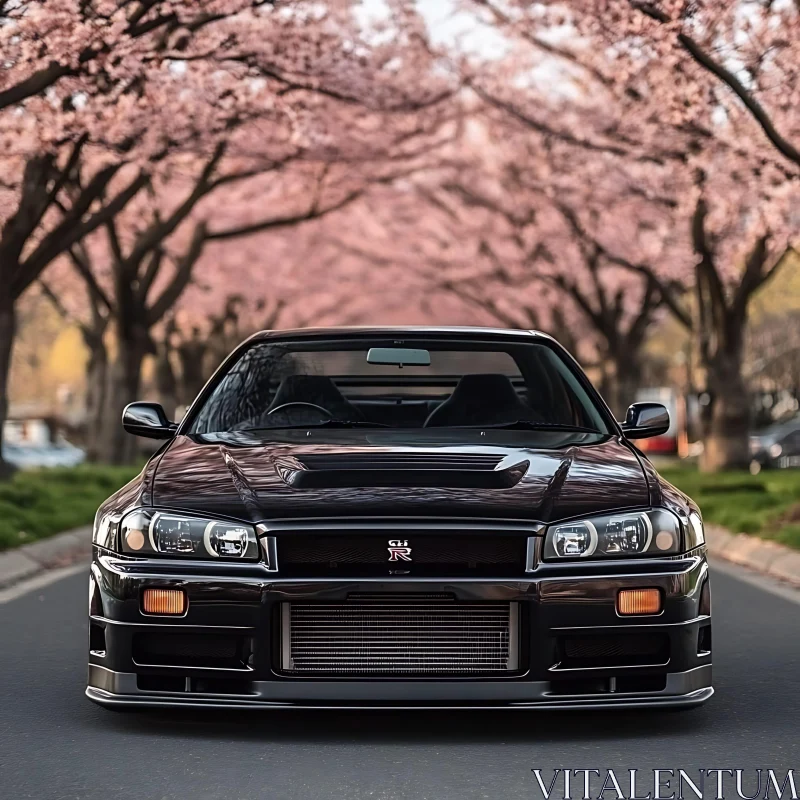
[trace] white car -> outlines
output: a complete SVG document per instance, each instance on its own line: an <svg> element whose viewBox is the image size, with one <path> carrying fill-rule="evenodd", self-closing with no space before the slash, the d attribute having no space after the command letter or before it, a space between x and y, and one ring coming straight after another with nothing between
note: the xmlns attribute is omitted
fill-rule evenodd
<svg viewBox="0 0 800 800"><path fill-rule="evenodd" d="M87 455L82 449L73 445L64 439L54 444L40 445L5 443L4 448L4 457L8 462L21 469L41 467L50 467L75 466L84 462Z"/></svg>

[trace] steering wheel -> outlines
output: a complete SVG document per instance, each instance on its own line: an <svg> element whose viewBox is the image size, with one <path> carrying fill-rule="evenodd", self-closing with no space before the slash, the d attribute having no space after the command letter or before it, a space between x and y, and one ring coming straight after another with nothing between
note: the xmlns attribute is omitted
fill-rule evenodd
<svg viewBox="0 0 800 800"><path fill-rule="evenodd" d="M334 419L334 414L327 409L314 403L302 401L291 401L280 405L270 410L267 414L267 416L284 409L294 406L310 407L323 413L330 419Z"/></svg>

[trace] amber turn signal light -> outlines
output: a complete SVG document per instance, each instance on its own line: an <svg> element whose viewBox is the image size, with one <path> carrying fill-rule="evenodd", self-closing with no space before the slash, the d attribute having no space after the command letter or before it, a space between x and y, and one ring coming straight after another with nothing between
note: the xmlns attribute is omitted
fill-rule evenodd
<svg viewBox="0 0 800 800"><path fill-rule="evenodd" d="M661 591L655 587L646 589L626 589L619 592L617 598L617 610L620 615L651 615L658 614L662 611Z"/></svg>
<svg viewBox="0 0 800 800"><path fill-rule="evenodd" d="M185 592L181 590L167 589L145 589L142 595L142 607L144 612L149 614L172 615L172 616L181 615L185 612L187 605L187 601Z"/></svg>

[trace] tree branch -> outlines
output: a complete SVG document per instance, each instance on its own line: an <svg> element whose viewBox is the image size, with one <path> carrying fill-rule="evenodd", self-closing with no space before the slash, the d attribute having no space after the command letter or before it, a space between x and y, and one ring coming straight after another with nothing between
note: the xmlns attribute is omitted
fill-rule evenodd
<svg viewBox="0 0 800 800"><path fill-rule="evenodd" d="M115 270L119 268L124 259L121 243L120 242L115 219L106 220L105 229L110 251L113 257Z"/></svg>
<svg viewBox="0 0 800 800"><path fill-rule="evenodd" d="M194 266L201 254L207 238L205 224L201 222L195 226L188 248L178 263L175 274L171 280L147 311L147 323L150 328L161 320L164 316L173 306L190 282Z"/></svg>
<svg viewBox="0 0 800 800"><path fill-rule="evenodd" d="M201 198L205 196L213 187L211 179L214 172L225 151L226 143L219 143L205 165L192 190L183 201L165 221L155 220L138 238L126 261L137 266L146 255L169 236L194 208Z"/></svg>
<svg viewBox="0 0 800 800"><path fill-rule="evenodd" d="M82 150L88 140L88 134L83 133L73 145L72 149L65 165L56 178L49 192L47 197L41 206L39 214L31 220L30 234L37 228L47 210L56 200L58 195L79 163Z"/></svg>
<svg viewBox="0 0 800 800"><path fill-rule="evenodd" d="M35 72L27 78L0 92L0 110L12 105L17 104L34 95L39 94L65 76L74 73L70 66L52 61L47 66Z"/></svg>
<svg viewBox="0 0 800 800"><path fill-rule="evenodd" d="M151 253L148 259L143 273L140 277L136 288L137 298L140 303L145 303L149 292L154 282L160 271L165 253L161 246L157 246Z"/></svg>
<svg viewBox="0 0 800 800"><path fill-rule="evenodd" d="M747 256L745 260L745 266L739 283L734 292L731 304L731 313L734 318L743 322L746 318L748 303L753 293L761 286L769 275L764 269L767 261L770 232L768 231L757 239Z"/></svg>
<svg viewBox="0 0 800 800"><path fill-rule="evenodd" d="M22 102L32 96L40 94L64 77L79 74L85 65L93 61L102 54L111 52L114 45L100 39L97 43L87 46L79 55L77 68L54 60L24 79L0 92L0 110ZM156 4L150 0L140 2L138 8L128 17L128 24L124 31L124 37L131 39L139 38L160 29L167 31L180 25L181 21L175 13L163 14L146 21L141 21ZM212 14L205 12L183 23L185 30L193 33L209 23L222 19L229 15L225 13Z"/></svg>
<svg viewBox="0 0 800 800"><path fill-rule="evenodd" d="M600 242L589 234L582 225L574 211L564 204L557 201L553 201L554 206L558 209L573 231L578 237L590 242L607 261L644 276L657 287L665 304L680 323L688 330L692 330L693 325L691 315L680 302L672 285L661 280L654 269L649 264L635 263L609 250Z"/></svg>
<svg viewBox="0 0 800 800"><path fill-rule="evenodd" d="M74 267L85 282L90 295L95 303L100 304L110 311L113 311L114 306L108 296L96 280L85 252L81 252L74 247L71 247L68 252Z"/></svg>
<svg viewBox="0 0 800 800"><path fill-rule="evenodd" d="M519 328L519 321L503 309L492 296L484 292L474 293L468 290L462 281L443 280L435 284L434 288L446 291L474 306L488 312L503 325L512 328Z"/></svg>
<svg viewBox="0 0 800 800"><path fill-rule="evenodd" d="M581 69L587 73L602 85L607 87L612 84L612 80L595 66L583 62L575 52L558 46L534 34L525 27L520 28L515 26L513 20L504 12L489 0L472 0L474 4L487 9L492 15L496 21L507 27L515 28L521 37L537 48L548 54L560 58Z"/></svg>
<svg viewBox="0 0 800 800"><path fill-rule="evenodd" d="M730 88L748 110L772 144L785 157L796 165L800 165L800 151L778 132L771 118L764 108L748 90L735 74L709 55L695 39L682 32L677 34L678 42L700 66L715 76ZM652 19L664 24L674 21L667 14L652 3L641 0L631 0L631 6Z"/></svg>
<svg viewBox="0 0 800 800"><path fill-rule="evenodd" d="M287 301L283 298L277 298L264 318L262 325L262 329L267 330L273 329L277 323L280 316L287 304Z"/></svg>
<svg viewBox="0 0 800 800"><path fill-rule="evenodd" d="M50 302L61 317L67 320L73 321L73 316L63 304L58 296L43 279L39 278L38 283L39 287L44 295Z"/></svg>
<svg viewBox="0 0 800 800"><path fill-rule="evenodd" d="M82 223L80 221L90 206L105 190L111 179L120 168L121 163L106 168L95 175L57 227L46 236L20 267L20 271L12 283L12 296L18 297L41 273L44 268L56 257L120 212L150 179L145 173L140 173L126 188L122 190L108 203Z"/></svg>
<svg viewBox="0 0 800 800"><path fill-rule="evenodd" d="M315 207L316 202L305 212L298 214L283 217L271 218L250 224L209 232L206 238L210 240L221 240L246 236L265 231L290 226L314 219L317 219L347 206L364 195L366 188L361 188L351 192L335 203L325 208Z"/></svg>
<svg viewBox="0 0 800 800"><path fill-rule="evenodd" d="M504 112L526 126L546 136L570 145L579 147L588 151L606 153L623 158L628 158L636 161L663 165L667 158L677 160L682 162L686 160L686 153L678 151L667 151L658 156L646 153L638 154L627 148L611 143L597 142L577 136L566 130L556 129L528 115L513 104L495 97L471 81L467 84L486 103Z"/></svg>
<svg viewBox="0 0 800 800"><path fill-rule="evenodd" d="M637 347L642 341L654 318L654 313L659 307L663 301L656 285L651 279L647 278L640 311L633 319L625 336L626 344L632 348Z"/></svg>
<svg viewBox="0 0 800 800"><path fill-rule="evenodd" d="M696 266L696 270L701 283L706 285L710 293L713 305L719 315L717 321L720 325L724 325L722 317L728 312L728 307L723 284L716 267L714 251L708 239L706 228L706 220L708 212L707 204L702 194L698 199L692 219L691 228L693 245L696 253L700 256L700 260Z"/></svg>

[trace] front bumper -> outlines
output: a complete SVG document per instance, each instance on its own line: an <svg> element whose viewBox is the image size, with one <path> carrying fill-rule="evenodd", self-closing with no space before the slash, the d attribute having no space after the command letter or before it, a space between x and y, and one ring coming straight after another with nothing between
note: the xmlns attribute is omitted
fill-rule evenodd
<svg viewBox="0 0 800 800"><path fill-rule="evenodd" d="M111 707L315 708L582 709L698 706L712 697L710 617L701 598L708 579L708 566L703 551L657 562L573 564L539 568L526 579L398 579L307 580L277 578L258 565L215 564L213 577L203 573L209 565L121 557L96 549L90 579L90 645L87 696L95 702ZM287 675L281 668L281 605L288 602L344 602L351 594L445 593L462 602L506 602L519 604L519 671L506 677L340 678ZM133 646L136 634L151 633L241 637L247 644L247 658L235 667L192 663L142 663ZM638 660L620 659L620 663L576 664L562 658L564 637L613 636L657 636L667 643L663 658ZM187 613L180 618L146 616L140 609L140 592L148 587L184 589L190 601ZM619 589L659 587L664 601L661 615L648 617L619 617L615 607Z"/></svg>

